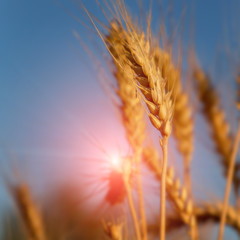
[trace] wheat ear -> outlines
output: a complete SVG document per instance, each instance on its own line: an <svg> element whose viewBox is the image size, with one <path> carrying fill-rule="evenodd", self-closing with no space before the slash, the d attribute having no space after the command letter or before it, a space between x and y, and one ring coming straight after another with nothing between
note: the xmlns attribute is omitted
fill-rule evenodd
<svg viewBox="0 0 240 240"><path fill-rule="evenodd" d="M186 187L180 185L180 180L174 176L174 170L172 167L168 167L166 179L167 189L166 187L167 193L167 195L170 201L173 205L180 216L182 220L185 224L189 225L190 229L190 235L192 239L196 239L197 237L197 231L196 218L193 209L193 204L192 199L188 196L188 192ZM156 178L160 181L161 181L161 169L158 165L157 163L159 160L158 155L156 151L153 147L149 147L144 149L143 154L143 159L147 165L154 173Z"/></svg>
<svg viewBox="0 0 240 240"><path fill-rule="evenodd" d="M195 207L194 210L195 215L199 223L203 223L204 224L209 221L213 221L214 222L219 223L221 216L223 208L223 207L222 203L205 203L205 204L198 206ZM239 233L240 233L240 217L239 210L234 207L229 205L227 209L226 218L226 224L234 229ZM167 216L168 222L169 223L167 226L167 231L171 232L171 231L181 227L185 224L184 223L180 217L172 214ZM156 233L157 234L158 229L158 225L149 225L148 227L148 231L152 233Z"/></svg>
<svg viewBox="0 0 240 240"><path fill-rule="evenodd" d="M117 93L121 101L120 111L122 116L122 121L125 128L127 138L133 150L134 154L134 158L137 170L137 187L139 199L139 203L141 222L142 235L144 240L147 240L147 226L145 213L144 206L144 199L143 195L141 175L140 168L141 155L142 147L145 136L145 129L144 112L140 100L137 96L136 92L136 88L132 79L132 74L130 66L129 66L124 63L128 60L123 56L119 57L113 49L117 49L117 53L120 54L124 52L124 48L121 42L125 39L121 39L120 35L122 35L122 31L117 31L117 27L116 23L112 23L112 26L107 37L106 36L106 41L116 60L113 59L115 67L115 72L114 74L118 84L118 88ZM122 67L124 64L124 70L119 66L119 62ZM122 41L119 41L120 38Z"/></svg>
<svg viewBox="0 0 240 240"><path fill-rule="evenodd" d="M189 101L188 94L184 93L180 77L180 71L174 66L168 53L157 47L153 48L153 56L155 60L157 66L161 69L163 77L167 80L166 89L172 89L172 99L174 102L173 129L173 133L177 141L178 149L183 156L184 174L184 182L188 189L189 193L191 193L190 163L192 158L193 146L193 134L194 124L192 114L192 110L189 105Z"/></svg>
<svg viewBox="0 0 240 240"><path fill-rule="evenodd" d="M12 188L12 192L16 203L19 210L27 231L29 238L29 240L43 240L47 239L45 237L43 224L42 219L32 198L28 186L25 184L21 184L21 185L13 187Z"/></svg>
<svg viewBox="0 0 240 240"><path fill-rule="evenodd" d="M209 219L210 219L214 220L218 222L220 221L223 210L224 207L222 203L215 203L213 204L206 204L202 206L198 207L195 208L194 211L196 215L199 220L204 222ZM226 223L230 226L237 230L239 233L240 231L240 216L239 211L232 206L230 206L228 205L226 213Z"/></svg>
<svg viewBox="0 0 240 240"><path fill-rule="evenodd" d="M197 81L197 90L199 98L202 104L202 110L205 117L211 128L212 139L213 139L215 144L215 148L221 157L221 161L224 168L224 175L226 175L228 169L230 164L229 157L231 153L232 145L232 137L229 132L230 128L228 123L225 118L225 114L223 109L221 108L220 103L219 97L216 92L210 81L210 80L200 68L199 68L194 71L194 77Z"/></svg>

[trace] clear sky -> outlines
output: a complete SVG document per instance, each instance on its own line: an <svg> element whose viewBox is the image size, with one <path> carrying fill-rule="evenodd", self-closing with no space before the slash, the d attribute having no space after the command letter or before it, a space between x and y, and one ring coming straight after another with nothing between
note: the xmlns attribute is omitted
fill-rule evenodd
<svg viewBox="0 0 240 240"><path fill-rule="evenodd" d="M123 151L127 152L128 148L124 139L124 132L116 113L109 100L104 94L103 90L98 82L99 75L85 51L73 34L74 29L93 52L102 44L99 38L81 23L91 24L83 12L78 1L61 1L43 0L39 1L23 0L0 0L0 6L0 166L6 172L10 164L20 166L20 172L34 184L40 184L42 188L47 185L49 180L56 181L72 176L73 162L81 158L101 157L102 151L92 142L96 140L111 154ZM224 60L220 59L229 49L234 51L225 58L225 62L232 61L234 66L238 64L236 60L239 56L239 33L237 23L240 4L239 0L201 0L189 1L173 1L174 16L180 16L184 11L186 27L183 44L184 48L189 47L191 42L187 38L189 34L188 27L194 25L194 42L198 56L205 69L215 74L216 64L224 69ZM199 146L196 150L193 166L193 173L196 178L196 189L212 198L220 198L223 194L224 181L221 176L221 170L215 160L211 162L201 158L214 156L213 152L206 147L207 143L201 139L205 136L197 131L197 142ZM84 5L96 17L104 21L104 16L94 0L84 0ZM132 13L136 16L136 0L125 0L126 4ZM153 19L159 21L161 12L156 6L153 10ZM219 82L230 90L226 80L220 77ZM215 169L210 177L206 167L206 163L208 169ZM32 181L33 177L42 179L41 183ZM144 1L144 9L148 9L149 1ZM0 201L5 200L4 194L0 194ZM95 55L100 56L103 51L97 51ZM157 23L153 21L153 28L157 28ZM164 10L168 2L163 1ZM199 184L200 178L206 185ZM0 192L5 190L0 185ZM74 18L73 13L80 21ZM213 188L216 193L212 194ZM93 47L94 43L98 45Z"/></svg>

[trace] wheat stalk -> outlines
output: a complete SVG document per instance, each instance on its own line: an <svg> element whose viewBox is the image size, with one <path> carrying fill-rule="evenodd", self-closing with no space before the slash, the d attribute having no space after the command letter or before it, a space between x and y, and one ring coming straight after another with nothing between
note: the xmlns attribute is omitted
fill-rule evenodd
<svg viewBox="0 0 240 240"><path fill-rule="evenodd" d="M185 186L181 186L180 181L179 179L174 176L174 170L172 167L168 167L166 179L167 189L166 187L167 193L167 195L170 201L173 205L184 223L190 226L190 235L192 239L196 239L197 237L197 231L196 220L195 215L193 209L193 203L191 199L188 195L188 192L186 187ZM143 159L149 168L155 173L155 177L160 181L161 181L161 168L156 164L159 160L156 150L152 147L149 147L144 149L143 154Z"/></svg>
<svg viewBox="0 0 240 240"><path fill-rule="evenodd" d="M132 197L131 186L130 182L132 171L132 165L130 161L126 161L124 165L123 166L123 177L124 183L126 187L128 200L131 213L134 225L136 235L137 239L137 240L141 240L141 236L140 229L136 212L134 205L133 199Z"/></svg>
<svg viewBox="0 0 240 240"><path fill-rule="evenodd" d="M29 240L46 240L45 236L43 224L42 219L33 200L28 187L26 184L22 184L11 188L16 203L19 210L27 231L29 238Z"/></svg>

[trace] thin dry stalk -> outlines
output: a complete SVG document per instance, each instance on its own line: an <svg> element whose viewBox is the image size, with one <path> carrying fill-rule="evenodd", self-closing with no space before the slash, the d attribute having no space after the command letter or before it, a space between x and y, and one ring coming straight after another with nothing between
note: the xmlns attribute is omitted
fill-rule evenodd
<svg viewBox="0 0 240 240"><path fill-rule="evenodd" d="M172 167L168 167L167 171L166 180L166 184L167 188L166 189L168 198L173 205L182 220L185 224L189 225L190 229L190 235L192 239L197 239L196 218L193 209L193 203L191 199L188 195L187 188L183 186L180 185L180 180L174 176L174 171ZM151 171L155 173L155 177L160 181L161 181L161 174L162 170L161 169L158 165L157 163L159 160L156 150L152 147L148 147L150 148L145 148L143 152L143 159Z"/></svg>
<svg viewBox="0 0 240 240"><path fill-rule="evenodd" d="M160 231L160 239L163 240L165 239L166 220L166 211L165 207L166 203L165 204L166 198L166 181L167 165L168 153L167 149L168 143L168 138L169 137L165 136L163 138L162 144L161 142L163 153L163 164L161 178L161 196L160 209L161 213L160 218L160 229L164 229L164 231Z"/></svg>
<svg viewBox="0 0 240 240"><path fill-rule="evenodd" d="M19 210L24 223L28 234L29 240L46 240L45 236L43 224L42 219L32 198L28 186L25 184L23 184L12 188L12 192L16 203Z"/></svg>
<svg viewBox="0 0 240 240"><path fill-rule="evenodd" d="M130 162L126 162L125 166L124 164L123 175L124 179L124 183L126 187L128 200L129 205L133 221L135 230L135 235L136 233L137 240L141 240L141 236L140 227L138 221L137 214L135 209L133 200L132 195L130 180L130 178L132 171L131 163Z"/></svg>
<svg viewBox="0 0 240 240"><path fill-rule="evenodd" d="M144 202L144 196L142 187L142 183L140 167L140 163L138 160L137 165L137 186L139 198L140 212L141 219L142 231L143 240L147 240L147 225L145 213Z"/></svg>
<svg viewBox="0 0 240 240"><path fill-rule="evenodd" d="M230 195L231 185L233 178L234 173L234 169L236 158L237 153L240 140L240 120L238 124L238 129L236 137L234 143L232 152L230 158L228 173L227 178L226 189L225 187L224 203L221 218L218 240L222 240L224 232L224 228L226 220L227 211L229 198Z"/></svg>

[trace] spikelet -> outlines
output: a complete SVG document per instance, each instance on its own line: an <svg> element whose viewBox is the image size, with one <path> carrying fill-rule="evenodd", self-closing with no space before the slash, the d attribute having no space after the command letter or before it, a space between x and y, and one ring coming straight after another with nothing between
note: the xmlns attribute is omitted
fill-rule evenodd
<svg viewBox="0 0 240 240"><path fill-rule="evenodd" d="M47 239L45 237L42 219L32 198L28 187L26 184L21 184L21 185L13 187L12 190L13 195L23 221L26 227L27 232L28 234L29 240L43 240Z"/></svg>
<svg viewBox="0 0 240 240"><path fill-rule="evenodd" d="M209 124L211 128L211 133L215 144L215 148L221 157L221 161L224 168L224 175L226 175L229 164L229 157L231 152L232 146L232 137L229 132L230 128L228 123L225 118L225 112L221 107L219 98L215 90L210 81L210 80L200 68L199 68L194 71L194 77L197 81L197 87L198 95L202 104L203 113Z"/></svg>
<svg viewBox="0 0 240 240"><path fill-rule="evenodd" d="M190 162L192 158L193 146L193 133L194 125L192 117L192 110L189 105L189 99L187 94L183 91L180 77L180 73L178 69L171 63L170 55L156 46L153 50L153 54L156 64L161 69L163 77L167 80L166 88L172 90L172 99L175 103L174 105L173 128L173 133L177 141L178 149L183 156L185 183L187 186L190 185L190 178L189 173L190 169ZM187 188L191 188L190 186Z"/></svg>
<svg viewBox="0 0 240 240"><path fill-rule="evenodd" d="M190 229L190 235L192 239L196 239L197 237L196 220L195 215L193 209L193 204L191 199L188 195L188 193L186 187L180 185L180 180L174 176L174 170L172 167L168 167L166 181L167 185L166 183L167 196L168 198L175 208L180 217L185 224L189 225ZM156 156L156 152L154 152L154 148L150 147L151 148L145 148L143 152L143 158L149 167L155 174L158 180L161 180L161 171L156 165L156 157L152 158L150 157L152 156Z"/></svg>

